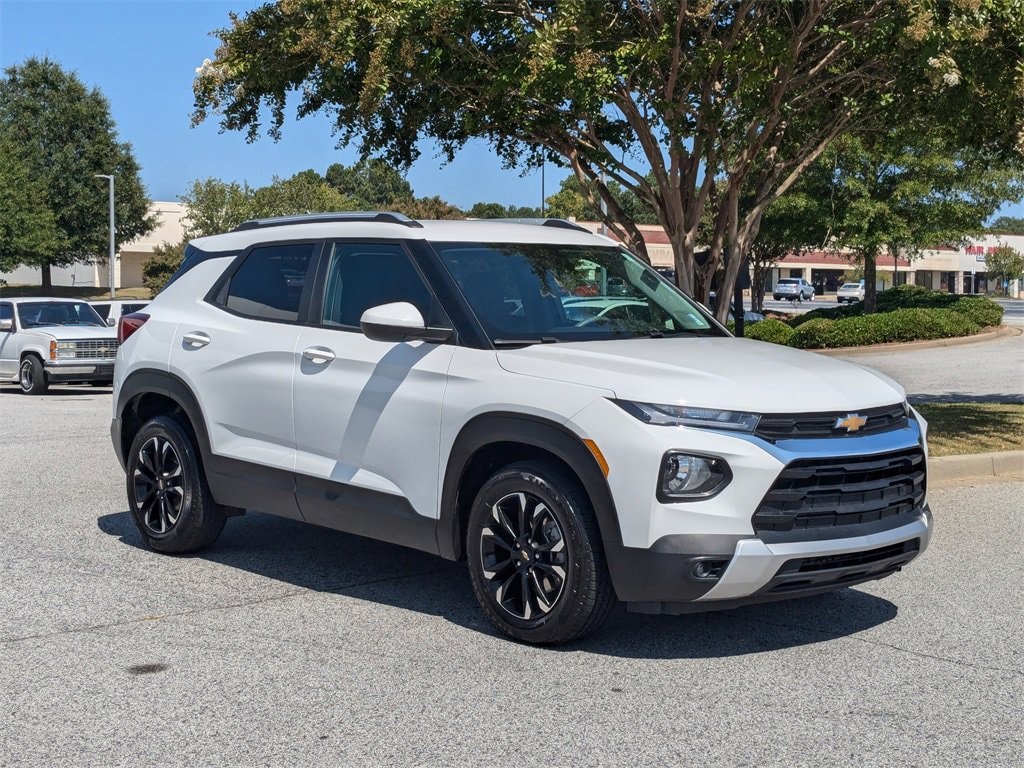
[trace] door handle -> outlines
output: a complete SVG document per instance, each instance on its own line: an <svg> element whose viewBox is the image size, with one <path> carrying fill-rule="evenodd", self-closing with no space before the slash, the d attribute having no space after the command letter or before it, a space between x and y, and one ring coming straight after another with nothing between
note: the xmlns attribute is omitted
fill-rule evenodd
<svg viewBox="0 0 1024 768"><path fill-rule="evenodd" d="M210 336L200 331L193 331L183 335L183 342L194 348L200 348L208 345L211 341Z"/></svg>
<svg viewBox="0 0 1024 768"><path fill-rule="evenodd" d="M306 359L317 365L324 365L329 363L337 357L334 352L327 348L314 346L304 350L302 356Z"/></svg>

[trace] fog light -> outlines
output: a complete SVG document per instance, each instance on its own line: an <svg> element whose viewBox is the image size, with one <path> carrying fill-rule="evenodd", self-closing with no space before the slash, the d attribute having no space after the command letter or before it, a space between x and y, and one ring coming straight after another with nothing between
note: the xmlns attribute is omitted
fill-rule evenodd
<svg viewBox="0 0 1024 768"><path fill-rule="evenodd" d="M708 498L719 492L728 482L731 476L726 463L721 458L673 452L664 455L658 496L661 501Z"/></svg>
<svg viewBox="0 0 1024 768"><path fill-rule="evenodd" d="M704 559L695 561L690 571L695 579L707 581L720 579L729 563L729 559Z"/></svg>

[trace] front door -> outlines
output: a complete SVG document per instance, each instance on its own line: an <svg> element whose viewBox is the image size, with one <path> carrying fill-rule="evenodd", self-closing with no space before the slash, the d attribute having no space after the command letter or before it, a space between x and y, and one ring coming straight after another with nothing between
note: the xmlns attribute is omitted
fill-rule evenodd
<svg viewBox="0 0 1024 768"><path fill-rule="evenodd" d="M18 350L13 324L11 330L5 331L0 330L0 378L6 379L13 378L18 372ZM0 320L14 320L13 305L9 302L0 302Z"/></svg>
<svg viewBox="0 0 1024 768"><path fill-rule="evenodd" d="M334 243L322 267L323 299L314 303L313 325L301 329L297 348L294 399L296 446L296 490L303 518L315 523L435 552L435 525L438 514L438 482L441 405L454 346L420 341L400 343L372 341L359 332L359 319L366 308L403 300L415 304L431 327L449 323L401 242L344 242Z"/></svg>

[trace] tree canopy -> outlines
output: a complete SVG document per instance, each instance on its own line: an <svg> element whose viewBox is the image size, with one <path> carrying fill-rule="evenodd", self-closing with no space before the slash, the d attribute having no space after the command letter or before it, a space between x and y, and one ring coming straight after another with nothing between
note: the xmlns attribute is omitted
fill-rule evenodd
<svg viewBox="0 0 1024 768"><path fill-rule="evenodd" d="M986 219L1006 200L1018 200L1024 193L1024 182L1018 174L1000 167L987 152L958 149L942 129L912 123L874 136L846 136L832 144L793 189L814 206L805 219L805 243L852 251L865 268L865 311L874 311L876 262L880 255L913 257L929 246L961 243L969 237L983 232Z"/></svg>
<svg viewBox="0 0 1024 768"><path fill-rule="evenodd" d="M990 278L995 280L998 287L1003 287L1003 282L1007 283L1024 277L1024 254L1008 245L1001 244L991 252L986 255L985 259L987 272Z"/></svg>
<svg viewBox="0 0 1024 768"><path fill-rule="evenodd" d="M612 194L612 182L633 193L664 227L673 248L681 287L705 299L714 273L725 266L723 291L730 292L767 206L784 193L840 134L902 123L909 117L927 114L965 142L993 147L1008 156L1021 144L1024 18L1015 0L811 0L807 2L656 0L598 0L509 2L505 0L281 0L232 17L213 59L203 63L195 83L196 123L216 112L223 128L280 137L288 98L297 98L299 117L322 111L331 115L341 145L356 141L362 152L405 167L418 157L423 139L433 140L449 159L471 138L483 138L509 166L536 166L545 160L563 163L607 208L607 225L638 253L646 250L635 221ZM709 259L699 268L694 257L705 207L713 212ZM752 193L750 205L740 211L742 190Z"/></svg>
<svg viewBox="0 0 1024 768"><path fill-rule="evenodd" d="M32 59L6 69L0 84L0 162L3 186L0 228L0 268L9 269L24 265L42 268L43 288L51 287L50 267L106 258L108 251L108 200L106 180L94 178L97 173L115 175L116 242L124 242L150 232L156 225L130 144L119 141L108 103L98 89L88 90L74 73L47 59ZM11 193L25 195L25 200L12 202Z"/></svg>
<svg viewBox="0 0 1024 768"><path fill-rule="evenodd" d="M1020 217L1006 216L1001 216L994 219L987 228L988 231L1001 234L1024 235L1024 218Z"/></svg>

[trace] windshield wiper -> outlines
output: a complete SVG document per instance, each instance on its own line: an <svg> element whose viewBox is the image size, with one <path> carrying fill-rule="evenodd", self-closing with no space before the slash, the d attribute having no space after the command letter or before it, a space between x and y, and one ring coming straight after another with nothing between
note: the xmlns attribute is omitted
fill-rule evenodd
<svg viewBox="0 0 1024 768"><path fill-rule="evenodd" d="M560 339L553 337L545 336L534 339L494 339L493 343L495 347L515 347L528 346L540 343L545 344L558 343Z"/></svg>

